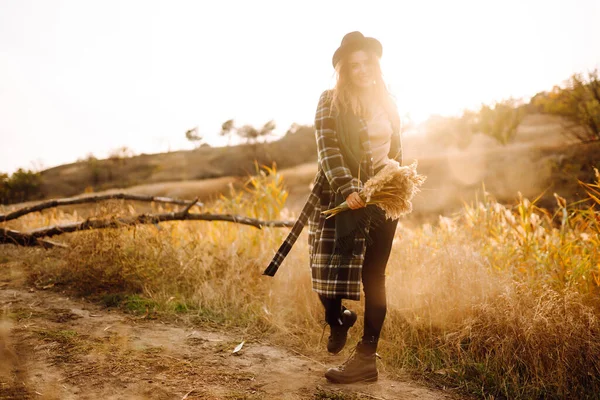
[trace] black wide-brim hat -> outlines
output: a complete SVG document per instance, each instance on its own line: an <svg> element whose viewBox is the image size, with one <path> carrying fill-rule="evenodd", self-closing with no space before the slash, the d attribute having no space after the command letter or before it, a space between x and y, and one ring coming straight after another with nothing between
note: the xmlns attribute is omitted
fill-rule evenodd
<svg viewBox="0 0 600 400"><path fill-rule="evenodd" d="M351 52L359 50L368 50L373 51L380 59L382 55L382 45L377 39L370 37L365 37L360 31L355 31L347 34L343 37L341 44L334 54L332 59L332 63L334 68L341 58Z"/></svg>

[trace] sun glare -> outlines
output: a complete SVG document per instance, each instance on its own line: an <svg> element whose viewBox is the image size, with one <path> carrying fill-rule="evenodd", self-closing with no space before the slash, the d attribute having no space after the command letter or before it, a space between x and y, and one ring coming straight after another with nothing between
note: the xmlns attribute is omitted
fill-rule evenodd
<svg viewBox="0 0 600 400"><path fill-rule="evenodd" d="M261 126L271 119L276 120L276 133L283 136L292 123L312 124L319 93L331 85L331 57L344 34L357 29L383 44L382 68L388 85L397 97L400 113L418 124L432 115L455 115L507 97L528 97L562 82L575 72L590 70L599 62L594 39L598 37L595 7L554 2L505 0L502 4L469 0L416 2L371 2L367 7L359 1L347 0L343 16L332 21L329 16L340 12L340 3L301 4L294 9L295 21L315 21L320 28L316 31L286 18L290 10L283 6L238 2L225 25L211 16L230 12L229 7L215 4L208 9L196 2L162 5L150 2L123 2L110 5L75 2L30 4L18 2L0 6L0 25L5 33L0 39L0 70L5 81L1 82L0 105L6 109L6 118L0 119L0 134L10 138L11 150L0 154L0 171L13 171L41 157L47 167L73 161L91 152L102 158L112 149L125 145L139 152L161 152L192 147L182 133L196 125L211 145L222 145L230 142L218 136L222 122L232 118L241 125ZM546 29L561 24L561 29Z"/></svg>

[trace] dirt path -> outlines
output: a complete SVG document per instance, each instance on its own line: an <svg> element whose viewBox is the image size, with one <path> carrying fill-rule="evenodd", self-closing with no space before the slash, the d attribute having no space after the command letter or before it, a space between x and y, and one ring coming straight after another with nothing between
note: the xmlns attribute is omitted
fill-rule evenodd
<svg viewBox="0 0 600 400"><path fill-rule="evenodd" d="M135 317L80 300L69 299L55 292L34 290L24 286L22 278L14 277L0 281L0 399L256 399L450 399L450 395L429 390L412 383L389 380L382 376L378 382L345 386L330 384L322 377L326 367L322 360L335 364L342 362L344 358L332 357L317 361L285 349L254 340L247 340L240 352L232 352L242 339L235 334L192 328Z"/></svg>

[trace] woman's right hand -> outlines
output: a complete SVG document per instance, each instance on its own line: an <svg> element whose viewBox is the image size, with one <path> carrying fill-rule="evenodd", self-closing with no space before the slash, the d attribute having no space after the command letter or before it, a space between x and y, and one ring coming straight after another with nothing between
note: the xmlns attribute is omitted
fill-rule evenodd
<svg viewBox="0 0 600 400"><path fill-rule="evenodd" d="M352 210L361 208L366 206L365 202L363 200L359 195L358 192L352 192L351 194L347 196L346 201L348 205Z"/></svg>

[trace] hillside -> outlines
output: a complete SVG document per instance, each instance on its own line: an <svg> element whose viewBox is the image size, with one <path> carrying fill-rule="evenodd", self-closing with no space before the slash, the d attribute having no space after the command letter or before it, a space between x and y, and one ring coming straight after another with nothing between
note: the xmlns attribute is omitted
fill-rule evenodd
<svg viewBox="0 0 600 400"><path fill-rule="evenodd" d="M203 147L193 150L154 154L144 154L127 158L116 158L101 160L92 159L64 165L46 170L41 172L43 183L42 190L45 198L51 198L77 195L87 190L100 191L115 188L124 188L136 185L164 182L200 180L231 176L246 176L255 170L254 162L255 158L261 163L276 162L280 168L288 168L310 161L316 160L316 147L313 130L307 126L293 133L288 134L281 139L270 143L254 145L243 145L228 147Z"/></svg>

